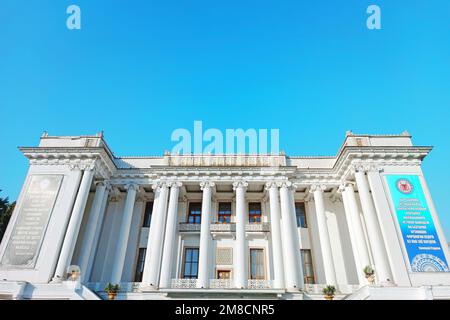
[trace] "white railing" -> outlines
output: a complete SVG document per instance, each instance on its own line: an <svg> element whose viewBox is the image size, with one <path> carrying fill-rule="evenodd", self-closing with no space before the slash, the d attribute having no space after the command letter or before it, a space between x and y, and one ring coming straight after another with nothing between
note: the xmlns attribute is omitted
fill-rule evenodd
<svg viewBox="0 0 450 320"><path fill-rule="evenodd" d="M215 222L217 223L212 223L210 226L210 231L213 232L235 232L236 228L236 227L235 223L231 223L225 224L226 223Z"/></svg>
<svg viewBox="0 0 450 320"><path fill-rule="evenodd" d="M214 279L210 280L210 288L217 289L226 289L233 288L233 281L230 279Z"/></svg>
<svg viewBox="0 0 450 320"><path fill-rule="evenodd" d="M359 285L342 284L336 286L338 295L339 294L350 294L359 290L361 286ZM323 289L328 285L322 284L305 284L305 292L309 293L310 294L317 294L322 295L323 293Z"/></svg>
<svg viewBox="0 0 450 320"><path fill-rule="evenodd" d="M182 232L199 232L201 228L201 224L195 224L183 223L179 223L179 231Z"/></svg>
<svg viewBox="0 0 450 320"><path fill-rule="evenodd" d="M248 289L268 289L272 288L272 281L270 280L248 280Z"/></svg>
<svg viewBox="0 0 450 320"><path fill-rule="evenodd" d="M248 232L269 232L270 230L270 224L268 223L254 223L252 224L248 224L245 226L245 230Z"/></svg>
<svg viewBox="0 0 450 320"><path fill-rule="evenodd" d="M197 279L172 279L171 287L175 289L190 289L197 288Z"/></svg>

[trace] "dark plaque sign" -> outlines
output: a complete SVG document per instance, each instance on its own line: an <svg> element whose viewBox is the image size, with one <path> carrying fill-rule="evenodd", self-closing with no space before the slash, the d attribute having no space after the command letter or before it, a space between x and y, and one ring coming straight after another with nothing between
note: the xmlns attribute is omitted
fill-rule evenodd
<svg viewBox="0 0 450 320"><path fill-rule="evenodd" d="M2 258L0 265L4 267L34 268L49 220L55 204L59 191L63 176L59 175L32 175L26 188L22 202L18 207L19 212Z"/></svg>

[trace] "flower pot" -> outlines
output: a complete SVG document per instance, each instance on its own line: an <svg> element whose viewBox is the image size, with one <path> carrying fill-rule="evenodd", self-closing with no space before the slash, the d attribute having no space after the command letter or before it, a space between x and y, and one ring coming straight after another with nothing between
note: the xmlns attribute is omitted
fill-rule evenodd
<svg viewBox="0 0 450 320"><path fill-rule="evenodd" d="M115 299L117 295L117 293L115 292L108 292L108 300L115 300Z"/></svg>
<svg viewBox="0 0 450 320"><path fill-rule="evenodd" d="M334 299L334 295L325 295L325 300L333 300Z"/></svg>
<svg viewBox="0 0 450 320"><path fill-rule="evenodd" d="M375 275L371 274L373 275L366 275L366 278L370 285L373 285L375 282Z"/></svg>

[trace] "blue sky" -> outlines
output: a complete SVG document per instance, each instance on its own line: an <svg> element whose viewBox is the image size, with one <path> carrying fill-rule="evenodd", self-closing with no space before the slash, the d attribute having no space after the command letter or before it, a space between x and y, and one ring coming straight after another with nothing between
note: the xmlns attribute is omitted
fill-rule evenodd
<svg viewBox="0 0 450 320"><path fill-rule="evenodd" d="M194 120L202 120L205 128L280 128L280 147L292 155L334 155L344 139L345 131L350 129L357 133L399 133L406 129L412 134L416 145L432 145L436 147L423 167L448 239L450 235L449 159L450 155L450 1L412 1L349 0L333 1L192 1L46 0L0 0L0 103L3 119L0 129L0 180L1 196L17 197L27 169L27 163L16 147L36 145L43 130L53 135L91 134L104 130L108 142L117 155L159 155L174 146L169 137L175 128L192 128ZM366 9L369 4L378 4L382 11L382 30L371 31L366 28ZM66 7L71 4L79 5L82 12L82 30L71 31L66 28Z"/></svg>

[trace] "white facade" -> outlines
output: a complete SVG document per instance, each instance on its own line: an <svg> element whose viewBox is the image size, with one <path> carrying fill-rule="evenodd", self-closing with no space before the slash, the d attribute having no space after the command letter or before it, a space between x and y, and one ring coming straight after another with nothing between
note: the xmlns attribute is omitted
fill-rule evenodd
<svg viewBox="0 0 450 320"><path fill-rule="evenodd" d="M338 288L338 297L351 299L390 298L450 298L450 272L412 271L386 178L390 175L418 175L445 259L450 262L450 253L421 169L421 161L432 151L430 147L413 146L409 134L382 136L356 135L348 131L343 145L335 157L291 157L283 155L166 155L159 157L115 157L101 135L68 137L43 135L38 147L19 148L31 163L17 206L0 247L0 298L71 298L89 299L104 295L103 289L107 283L120 284L120 299L233 298L313 299L321 297L321 288L328 284ZM51 192L45 200L50 207L39 206L41 213L48 209L48 218L35 228L35 240L23 255L31 254L25 265L10 261L20 261L21 246L9 247L19 233L14 228L21 225L19 211L24 215L34 203L27 196L35 176L53 177L60 183L53 200ZM77 283L68 280L68 266L79 266L81 276ZM371 265L375 270L375 285L369 286L362 269ZM146 224L145 214L151 211L151 224ZM304 205L305 215L296 212Z"/></svg>

